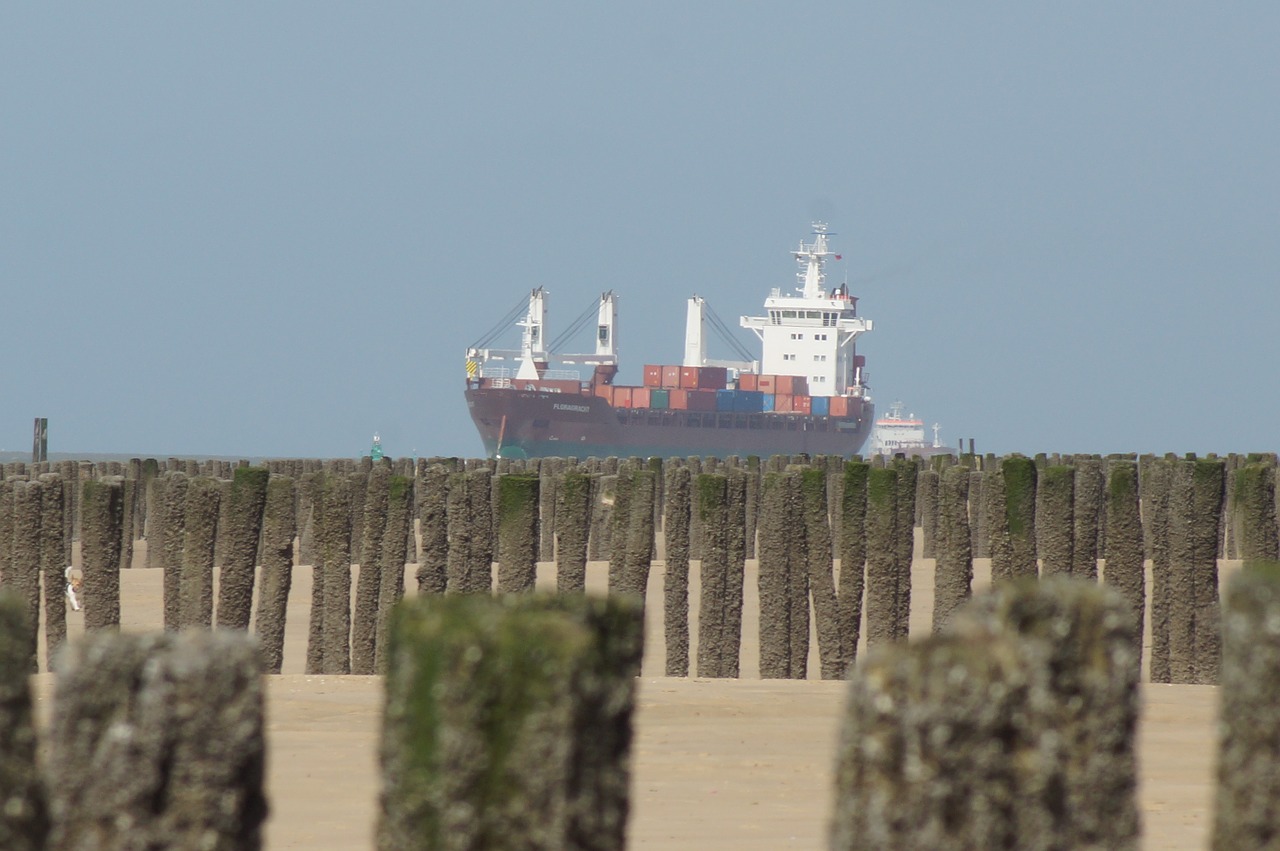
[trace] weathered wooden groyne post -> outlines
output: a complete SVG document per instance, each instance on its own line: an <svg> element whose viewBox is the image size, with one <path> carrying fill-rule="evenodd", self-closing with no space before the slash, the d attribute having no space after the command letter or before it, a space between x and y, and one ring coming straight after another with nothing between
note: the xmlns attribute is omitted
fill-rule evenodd
<svg viewBox="0 0 1280 851"><path fill-rule="evenodd" d="M390 620L395 607L404 598L405 590L406 555L397 544L406 540L406 536L411 535L413 526L413 480L405 476L393 475L388 483L387 519L382 548L378 602L374 673L385 674L389 664L390 647L389 642Z"/></svg>
<svg viewBox="0 0 1280 851"><path fill-rule="evenodd" d="M696 500L695 510L702 530L702 556L700 564L700 596L697 665L697 677L724 677L725 609L724 603L729 569L727 546L729 533L726 500L726 476L703 472L697 476L693 483Z"/></svg>
<svg viewBox="0 0 1280 851"><path fill-rule="evenodd" d="M821 677L825 679L843 679L847 665L843 652L841 638L841 622L833 572L832 543L827 496L827 473L825 469L809 468L799 472L801 507L804 527L806 567L817 635Z"/></svg>
<svg viewBox="0 0 1280 851"><path fill-rule="evenodd" d="M448 500L451 481L450 473L442 464L430 464L419 477L416 489L421 540L421 551L415 578L419 594L443 594L447 587L449 548Z"/></svg>
<svg viewBox="0 0 1280 851"><path fill-rule="evenodd" d="M689 536L691 477L687 467L673 463L668 465L665 474L663 528L666 558L666 570L663 590L664 600L665 676L684 677L689 674Z"/></svg>
<svg viewBox="0 0 1280 851"><path fill-rule="evenodd" d="M280 674L283 661L283 645L288 599L291 588L294 556L294 542L297 525L295 512L296 488L295 480L291 476L273 474L269 477L263 510L261 579L255 629L259 641L264 673Z"/></svg>
<svg viewBox="0 0 1280 851"><path fill-rule="evenodd" d="M117 476L99 480L86 480L81 485L81 547L83 584L79 594L84 610L84 624L86 632L118 628L120 623L120 557L122 530L124 523L124 490L122 481Z"/></svg>
<svg viewBox="0 0 1280 851"><path fill-rule="evenodd" d="M1280 766L1280 631L1280 565L1273 561L1246 563L1244 570L1229 582L1222 614L1222 661L1216 798L1211 847L1216 851L1273 848L1280 833L1280 798L1276 795Z"/></svg>
<svg viewBox="0 0 1280 851"><path fill-rule="evenodd" d="M901 592L896 553L900 512L898 502L900 490L897 467L871 468L867 483L866 512L866 626L868 647L899 639L898 618L898 597Z"/></svg>
<svg viewBox="0 0 1280 851"><path fill-rule="evenodd" d="M51 850L160 848L259 849L267 809L263 785L265 750L262 685L254 640L243 633L220 631L133 635L103 634L71 645L58 676L52 718L48 769L49 806L52 828L46 848Z"/></svg>
<svg viewBox="0 0 1280 851"><path fill-rule="evenodd" d="M1098 560L1105 557L1106 515L1105 493L1106 477L1104 462L1096 458L1077 458L1074 463L1075 471L1073 516L1074 532L1071 573L1078 578L1096 580L1098 575Z"/></svg>
<svg viewBox="0 0 1280 851"><path fill-rule="evenodd" d="M629 804L629 759L636 678L642 647L642 620L637 602L629 595L601 598L578 595L510 595L502 597L438 597L399 608L393 624L380 755L382 775L377 842L379 851L409 851L441 848L538 849L585 848L622 851Z"/></svg>
<svg viewBox="0 0 1280 851"><path fill-rule="evenodd" d="M227 492L228 503L223 514L227 527L224 531L225 549L219 577L219 588L217 610L217 625L222 628L247 630L250 624L257 562L270 475L266 467L239 467L233 471L230 487Z"/></svg>
<svg viewBox="0 0 1280 851"><path fill-rule="evenodd" d="M179 589L178 629L210 628L212 624L214 597L213 588L215 538L220 508L221 489L218 480L205 476L198 476L189 480L186 492L186 504L183 523L184 531Z"/></svg>
<svg viewBox="0 0 1280 851"><path fill-rule="evenodd" d="M521 473L498 476L498 512L499 520L497 589L499 593L526 593L534 591L539 540L538 519L540 481L538 477Z"/></svg>
<svg viewBox="0 0 1280 851"><path fill-rule="evenodd" d="M1052 465L1046 467L1039 479L1036 489L1036 512L1035 525L1037 536L1037 550L1042 562L1041 569L1042 575L1070 575L1074 566L1074 547L1075 525L1074 511L1075 495L1075 468L1064 465Z"/></svg>
<svg viewBox="0 0 1280 851"><path fill-rule="evenodd" d="M48 828L45 790L37 764L37 738L29 680L34 658L35 625L28 618L29 604L6 588L0 595L0 798L5 804L0 810L0 847L14 851L43 851Z"/></svg>
<svg viewBox="0 0 1280 851"><path fill-rule="evenodd" d="M946 469L941 477L938 496L938 552L935 576L932 629L935 634L941 632L953 613L970 598L973 574L970 530L968 516L968 490L970 482L970 470L963 466L954 466Z"/></svg>
<svg viewBox="0 0 1280 851"><path fill-rule="evenodd" d="M558 481L556 486L555 553L557 588L561 593L585 591L585 577L592 512L593 477L588 473L577 469L567 469L558 474Z"/></svg>

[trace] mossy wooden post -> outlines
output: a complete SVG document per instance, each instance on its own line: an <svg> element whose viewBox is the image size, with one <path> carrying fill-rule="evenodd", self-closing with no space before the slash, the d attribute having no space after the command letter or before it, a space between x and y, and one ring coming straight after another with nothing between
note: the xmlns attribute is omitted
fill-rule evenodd
<svg viewBox="0 0 1280 851"><path fill-rule="evenodd" d="M664 612L665 662L664 671L666 676L687 677L689 673L689 563L690 477L688 468L681 465L670 465L665 474L663 530L665 544L666 566L664 581Z"/></svg>
<svg viewBox="0 0 1280 851"><path fill-rule="evenodd" d="M1273 561L1250 561L1228 584L1222 619L1222 659L1216 799L1211 847L1216 851L1273 848L1280 833L1280 713L1280 623L1280 565Z"/></svg>
<svg viewBox="0 0 1280 851"><path fill-rule="evenodd" d="M1001 466L1004 489L1004 510L1006 521L1010 555L1009 570L1012 577L1038 576L1035 515L1037 480L1037 464L1024 456L1011 456L1004 459Z"/></svg>
<svg viewBox="0 0 1280 851"><path fill-rule="evenodd" d="M612 478L612 506L610 510L610 520L609 547L607 552L608 564L607 580L609 593L631 593L626 577L626 557L631 519L632 494L635 486L633 470L627 465L623 465L616 476Z"/></svg>
<svg viewBox="0 0 1280 851"><path fill-rule="evenodd" d="M1193 500L1191 533L1193 538L1194 564L1191 576L1194 630L1192 682L1204 685L1218 685L1221 656L1219 580L1217 561L1221 546L1222 511L1225 495L1225 465L1221 459L1207 458L1194 461L1192 471Z"/></svg>
<svg viewBox="0 0 1280 851"><path fill-rule="evenodd" d="M870 465L860 461L848 461L844 466L840 508L841 517L838 553L840 568L837 597L840 622L841 652L846 676L856 660L858 642L860 634L864 591L865 587L867 488Z"/></svg>
<svg viewBox="0 0 1280 851"><path fill-rule="evenodd" d="M982 494L984 506L983 511L987 526L988 552L990 560L992 583L996 584L1014 578L1012 545L1010 539L1006 506L1006 493L1003 470L997 462L985 469Z"/></svg>
<svg viewBox="0 0 1280 851"><path fill-rule="evenodd" d="M243 633L221 631L138 635L103 634L72 644L56 683L47 768L52 829L48 849L238 849L259 850L267 809L264 787L265 746L262 681L255 640Z"/></svg>
<svg viewBox="0 0 1280 851"><path fill-rule="evenodd" d="M219 579L219 589L217 611L217 625L221 628L248 629L251 617L257 557L270 474L266 467L240 467L234 470L227 497L229 501L223 516L228 526L223 537L226 543Z"/></svg>
<svg viewBox="0 0 1280 851"><path fill-rule="evenodd" d="M262 522L261 571L255 626L265 673L276 674L281 672L288 599L291 587L296 520L295 509L296 488L294 479L288 476L271 474L267 483Z"/></svg>
<svg viewBox="0 0 1280 851"><path fill-rule="evenodd" d="M617 483L616 474L596 473L592 480L592 509L588 557L590 561L607 560L611 554L611 542L613 507Z"/></svg>
<svg viewBox="0 0 1280 851"><path fill-rule="evenodd" d="M632 489L629 509L631 517L626 537L626 546L624 558L624 587L641 599L643 609L654 552L654 506L657 490L655 473L647 469L637 469L632 474Z"/></svg>
<svg viewBox="0 0 1280 851"><path fill-rule="evenodd" d="M1140 482L1140 498L1144 535L1144 547L1152 563L1151 616L1151 642L1149 678L1152 683L1172 683L1170 645L1170 625L1174 593L1171 573L1170 526L1170 500L1173 487L1174 461L1145 457L1139 466Z"/></svg>
<svg viewBox="0 0 1280 851"><path fill-rule="evenodd" d="M1238 468L1233 478L1233 511L1231 515L1233 536L1239 558L1247 560L1280 560L1280 542L1277 537L1275 466L1259 463L1251 463Z"/></svg>
<svg viewBox="0 0 1280 851"><path fill-rule="evenodd" d="M795 474L770 471L762 476L758 545L758 577L760 609L759 628L760 677L767 679L791 677L791 636L792 590L793 573L799 573L803 566L792 549L796 517L793 494Z"/></svg>
<svg viewBox="0 0 1280 851"><path fill-rule="evenodd" d="M538 560L543 561L550 561L554 560L556 491L559 479L558 472L564 459L554 458L542 459L539 469L539 527Z"/></svg>
<svg viewBox="0 0 1280 851"><path fill-rule="evenodd" d="M822 679L840 679L845 675L846 663L842 649L839 610L833 573L832 544L827 497L827 473L825 469L808 468L802 471L799 478L806 543L806 568L815 621Z"/></svg>
<svg viewBox="0 0 1280 851"><path fill-rule="evenodd" d="M567 469L559 474L556 488L555 551L557 590L562 593L582 593L585 589L585 577L591 518L592 477L589 473Z"/></svg>
<svg viewBox="0 0 1280 851"><path fill-rule="evenodd" d="M467 474L466 479L468 508L471 521L471 527L468 546L468 559L464 587L465 593L482 594L491 594L493 589L494 535L492 498L493 486L493 476L488 469L481 469Z"/></svg>
<svg viewBox="0 0 1280 851"><path fill-rule="evenodd" d="M1036 486L1036 510L1035 527L1038 534L1037 546L1042 560L1042 573L1046 576L1059 574L1070 575L1073 568L1074 516L1074 495L1075 468L1063 465L1046 466Z"/></svg>
<svg viewBox="0 0 1280 851"><path fill-rule="evenodd" d="M468 573L470 561L472 522L470 515L469 492L467 482L468 473L457 472L450 474L447 492L447 541L448 547L446 571L446 593L467 593L469 589Z"/></svg>
<svg viewBox="0 0 1280 851"><path fill-rule="evenodd" d="M895 569L896 573L895 598L895 615L892 628L895 640L906 640L909 632L911 592L912 585L911 574L914 555L915 501L920 463L919 459L896 459L894 466L898 469L897 520L895 530Z"/></svg>
<svg viewBox="0 0 1280 851"><path fill-rule="evenodd" d="M932 629L935 634L940 632L956 610L971 596L973 574L970 533L967 509L970 472L967 467L954 466L946 469L941 477L938 498L938 555L935 576Z"/></svg>
<svg viewBox="0 0 1280 851"><path fill-rule="evenodd" d="M335 470L326 473L317 481L312 503L315 544L313 575L313 589L306 672L310 674L349 673L350 581L350 508L352 483L347 474ZM344 607L337 604L338 598L348 601Z"/></svg>
<svg viewBox="0 0 1280 851"><path fill-rule="evenodd" d="M84 610L84 624L86 632L118 628L120 623L120 555L124 508L123 481L115 476L99 480L88 479L81 484L81 546L83 583L80 595Z"/></svg>
<svg viewBox="0 0 1280 851"><path fill-rule="evenodd" d="M628 596L603 598L580 595L512 595L500 598L444 597L401 606L393 621L380 754L382 777L376 847L381 851L410 851L445 848L531 851L572 848L622 851L629 808L629 765L636 680L642 649L643 627L637 601Z"/></svg>
<svg viewBox="0 0 1280 851"><path fill-rule="evenodd" d="M724 475L701 473L692 481L696 498L696 512L703 535L703 549L700 564L700 593L697 668L697 677L725 677L723 663L724 599L726 592L728 568L728 538L726 496L727 481Z"/></svg>
<svg viewBox="0 0 1280 851"><path fill-rule="evenodd" d="M499 593L528 593L534 590L536 577L537 550L539 539L538 523L539 503L539 477L521 473L498 476L499 518L497 588Z"/></svg>
<svg viewBox="0 0 1280 851"><path fill-rule="evenodd" d="M385 674L389 663L389 634L391 614L395 606L403 599L405 591L405 575L407 563L403 551L396 544L405 540L406 535L411 534L413 522L413 480L405 476L393 475L388 482L387 517L381 556L380 581L375 649L374 673Z"/></svg>
<svg viewBox="0 0 1280 851"><path fill-rule="evenodd" d="M896 554L897 526L900 514L897 501L899 492L898 469L894 466L870 469L867 484L866 523L866 626L868 647L896 640L898 578Z"/></svg>
<svg viewBox="0 0 1280 851"><path fill-rule="evenodd" d="M990 558L990 552L986 504L983 486L986 479L985 473L978 468L970 471L968 512L971 532L971 553L974 558Z"/></svg>
<svg viewBox="0 0 1280 851"><path fill-rule="evenodd" d="M6 478L0 464L0 582L9 575L10 567L12 561L14 528L13 523L13 482Z"/></svg>
<svg viewBox="0 0 1280 851"><path fill-rule="evenodd" d="M159 524L160 535L156 540L149 542L149 547L154 546L159 550L163 572L164 630L175 631L181 627L181 582L183 566L183 549L185 541L185 522L190 481L184 472L173 471L164 473L158 481L159 504L155 513Z"/></svg>
<svg viewBox="0 0 1280 851"><path fill-rule="evenodd" d="M221 492L219 481L204 475L189 480L185 510L183 551L179 590L179 629L208 628L212 626L213 605L214 551Z"/></svg>
<svg viewBox="0 0 1280 851"><path fill-rule="evenodd" d="M449 471L441 464L431 464L424 472L416 489L421 547L418 566L415 577L419 594L444 594L448 585L449 531L448 501L451 477Z"/></svg>
<svg viewBox="0 0 1280 851"><path fill-rule="evenodd" d="M389 464L374 464L369 474L363 494L353 492L353 499L363 502L362 523L353 527L353 537L357 535L362 539L351 632L351 673L365 675L374 674L380 593L382 582L382 557L387 528L389 483L392 473ZM395 548L402 554L404 541L400 541Z"/></svg>
<svg viewBox="0 0 1280 851"><path fill-rule="evenodd" d="M42 486L37 482L14 479L9 482L12 505L12 534L9 566L3 577L4 585L22 604L28 629L27 646L31 673L38 672L37 655L41 600L40 522L41 518Z"/></svg>
<svg viewBox="0 0 1280 851"><path fill-rule="evenodd" d="M1018 648L1022 669L1045 678L1019 706L1023 732L1013 738L1027 743L1015 804L1021 821L1015 847L1137 849L1140 834L1135 737L1138 714L1139 662L1130 605L1116 590L1104 585L1058 576L1035 582L1029 578L996 586L991 593L979 596L954 615L946 634L971 639L1004 638Z"/></svg>
<svg viewBox="0 0 1280 851"><path fill-rule="evenodd" d="M39 529L40 569L42 579L47 660L52 663L67 634L65 585L65 569L69 562L65 558L66 531L65 526L66 506L63 478L57 474L47 473L39 477L41 501Z"/></svg>
<svg viewBox="0 0 1280 851"><path fill-rule="evenodd" d="M160 567L159 561L153 564L150 560L151 554L151 512L155 506L154 496L155 492L154 484L160 474L158 461L152 457L141 460L137 484L134 531L133 535L135 540L144 539L148 540L147 567Z"/></svg>
<svg viewBox="0 0 1280 851"><path fill-rule="evenodd" d="M37 739L29 681L33 652L30 645L36 629L27 616L27 603L7 588L0 592L0 798L5 804L0 810L0 846L8 851L43 851L49 825L44 790L37 764Z"/></svg>
<svg viewBox="0 0 1280 851"><path fill-rule="evenodd" d="M837 748L834 813L827 847L835 851L893 851L897 849L980 849L1042 847L1022 844L1017 804L1025 793L1018 767L1032 763L1036 754L1021 734L1019 721L1032 690L1032 678L1014 642L1006 637L932 638L917 644L882 645L873 649L852 676Z"/></svg>
<svg viewBox="0 0 1280 851"><path fill-rule="evenodd" d="M746 526L745 530L746 552L746 558L751 559L756 558L756 543L758 524L761 481L761 459L757 456L747 456L743 469L747 476L746 489Z"/></svg>
<svg viewBox="0 0 1280 851"><path fill-rule="evenodd" d="M1138 468L1135 462L1119 460L1108 461L1108 473L1106 489L1107 532L1104 580L1128 602L1134 625L1135 651L1140 660L1142 646L1146 599L1143 536L1138 493Z"/></svg>
<svg viewBox="0 0 1280 851"><path fill-rule="evenodd" d="M938 492L940 481L939 472L933 469L926 469L919 472L917 484L917 512L920 517L920 524L922 532L922 558L937 558L939 496Z"/></svg>
<svg viewBox="0 0 1280 851"><path fill-rule="evenodd" d="M1106 478L1102 461L1095 459L1079 459L1074 463L1075 471L1073 517L1072 574L1078 578L1097 580L1100 551L1099 542L1104 536L1106 515L1104 495L1106 486Z"/></svg>

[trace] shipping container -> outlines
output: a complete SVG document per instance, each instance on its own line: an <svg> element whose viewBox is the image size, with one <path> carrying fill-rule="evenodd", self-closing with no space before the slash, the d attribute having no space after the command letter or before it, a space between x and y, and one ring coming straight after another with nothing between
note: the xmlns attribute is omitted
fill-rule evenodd
<svg viewBox="0 0 1280 851"><path fill-rule="evenodd" d="M687 410L697 412L716 412L716 392L712 390L689 390L687 393Z"/></svg>
<svg viewBox="0 0 1280 851"><path fill-rule="evenodd" d="M723 367L681 367L680 387L686 389L717 390L725 388L727 380L727 370Z"/></svg>
<svg viewBox="0 0 1280 851"><path fill-rule="evenodd" d="M669 394L668 403L671 410L688 410L688 397L689 391L681 389L670 389Z"/></svg>
<svg viewBox="0 0 1280 851"><path fill-rule="evenodd" d="M807 415L812 413L811 402L812 404L812 397L805 395L797 395L792 397L792 409L794 413L803 414Z"/></svg>
<svg viewBox="0 0 1280 851"><path fill-rule="evenodd" d="M850 409L850 398L845 396L836 396L830 398L829 407L829 415L833 417L848 417Z"/></svg>
<svg viewBox="0 0 1280 851"><path fill-rule="evenodd" d="M662 376L661 387L668 389L676 389L681 387L681 367L678 365L666 365L662 367Z"/></svg>
<svg viewBox="0 0 1280 851"><path fill-rule="evenodd" d="M643 375L643 386L653 388L662 386L662 373L663 367L659 365L645 365Z"/></svg>
<svg viewBox="0 0 1280 851"><path fill-rule="evenodd" d="M650 393L649 407L653 409L665 410L669 408L670 401L669 396L671 391L664 389L652 389Z"/></svg>
<svg viewBox="0 0 1280 851"><path fill-rule="evenodd" d="M734 412L741 413L759 413L763 411L763 399L765 394L755 391L742 391L740 390L735 392L733 408Z"/></svg>
<svg viewBox="0 0 1280 851"><path fill-rule="evenodd" d="M593 388L594 395L605 399L611 402L613 393L613 388L611 385L603 384L596 384Z"/></svg>
<svg viewBox="0 0 1280 851"><path fill-rule="evenodd" d="M777 376L770 374L763 374L758 376L757 383L757 389L767 394L773 394L777 392Z"/></svg>
<svg viewBox="0 0 1280 851"><path fill-rule="evenodd" d="M819 396L812 397L811 412L813 416L820 416L824 417L829 416L830 404L830 397Z"/></svg>
<svg viewBox="0 0 1280 851"><path fill-rule="evenodd" d="M780 394L791 395L808 395L808 390L807 379L802 376L779 375L775 377L775 392Z"/></svg>
<svg viewBox="0 0 1280 851"><path fill-rule="evenodd" d="M614 408L628 409L632 408L632 394L633 388L629 386L614 386L613 393L611 402Z"/></svg>
<svg viewBox="0 0 1280 851"><path fill-rule="evenodd" d="M716 400L716 410L720 412L732 412L734 409L736 391L728 389L715 390Z"/></svg>
<svg viewBox="0 0 1280 851"><path fill-rule="evenodd" d="M650 408L651 388L647 387L637 387L632 389L632 407L637 409Z"/></svg>
<svg viewBox="0 0 1280 851"><path fill-rule="evenodd" d="M752 373L741 373L738 378L738 390L753 391L759 390L759 375Z"/></svg>
<svg viewBox="0 0 1280 851"><path fill-rule="evenodd" d="M762 412L773 412L775 409L775 396L772 394L762 394L762 406L761 408Z"/></svg>
<svg viewBox="0 0 1280 851"><path fill-rule="evenodd" d="M774 394L774 411L780 413L793 413L793 396L782 394Z"/></svg>

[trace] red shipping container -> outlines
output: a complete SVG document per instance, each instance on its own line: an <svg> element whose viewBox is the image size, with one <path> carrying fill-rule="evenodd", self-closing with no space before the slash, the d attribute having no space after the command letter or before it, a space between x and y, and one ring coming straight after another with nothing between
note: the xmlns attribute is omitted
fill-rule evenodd
<svg viewBox="0 0 1280 851"><path fill-rule="evenodd" d="M768 394L773 394L777 392L777 376L770 374L763 374L758 376L757 389L762 392Z"/></svg>
<svg viewBox="0 0 1280 851"><path fill-rule="evenodd" d="M669 392L669 408L672 410L688 410L688 390L672 389Z"/></svg>
<svg viewBox="0 0 1280 851"><path fill-rule="evenodd" d="M650 387L637 387L632 390L632 408L649 408L651 399Z"/></svg>
<svg viewBox="0 0 1280 851"><path fill-rule="evenodd" d="M600 383L593 386L593 391L594 395L608 400L612 399L613 386Z"/></svg>
<svg viewBox="0 0 1280 851"><path fill-rule="evenodd" d="M805 395L796 395L792 397L792 409L794 413L809 415L811 412L812 397Z"/></svg>
<svg viewBox="0 0 1280 851"><path fill-rule="evenodd" d="M675 389L680 387L681 371L681 367L677 365L667 365L661 367L662 375L660 387L668 389Z"/></svg>
<svg viewBox="0 0 1280 851"><path fill-rule="evenodd" d="M679 388L694 390L698 389L699 373L699 368L695 367L682 367L680 369L680 375Z"/></svg>
<svg viewBox="0 0 1280 851"><path fill-rule="evenodd" d="M774 411L778 413L793 413L793 397L789 395L777 394L774 398Z"/></svg>
<svg viewBox="0 0 1280 851"><path fill-rule="evenodd" d="M740 373L738 380L738 390L754 391L759 389L758 385L760 376L758 374L746 373Z"/></svg>
<svg viewBox="0 0 1280 851"><path fill-rule="evenodd" d="M714 412L717 410L716 399L716 394L714 390L690 390L688 393L688 410L700 412Z"/></svg>
<svg viewBox="0 0 1280 851"><path fill-rule="evenodd" d="M623 408L627 409L632 408L632 396L633 388L629 386L623 387L613 387L612 404L614 408Z"/></svg>
<svg viewBox="0 0 1280 851"><path fill-rule="evenodd" d="M659 365L644 365L643 384L646 387L662 387L662 379L663 367Z"/></svg>
<svg viewBox="0 0 1280 851"><path fill-rule="evenodd" d="M830 416L835 417L847 417L849 414L849 397L841 396L833 396L830 400Z"/></svg>
<svg viewBox="0 0 1280 851"><path fill-rule="evenodd" d="M715 390L726 389L728 378L727 368L723 367L702 367L699 371L699 389Z"/></svg>

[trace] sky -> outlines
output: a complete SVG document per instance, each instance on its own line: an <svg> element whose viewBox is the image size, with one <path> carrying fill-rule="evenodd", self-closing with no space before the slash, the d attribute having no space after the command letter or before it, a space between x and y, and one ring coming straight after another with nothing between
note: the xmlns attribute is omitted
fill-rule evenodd
<svg viewBox="0 0 1280 851"><path fill-rule="evenodd" d="M640 384L642 364L680 362L686 298L698 293L726 320L759 313L770 289L795 286L793 248L822 219L844 259L828 267L828 281L846 280L876 328L858 342L878 407L900 398L951 442L972 437L979 452L1240 452L1277 450L1280 396L1273 386L1280 290L1280 6L1264 3L768 3L720 0L623 4L550 0L540 3L5 4L0 21L0 450L26 450L34 416L49 417L50 451L308 457L363 455L377 430L389 455L482 455L464 400L464 352L536 285L548 289L550 337L610 288L619 294L620 382Z"/></svg>

